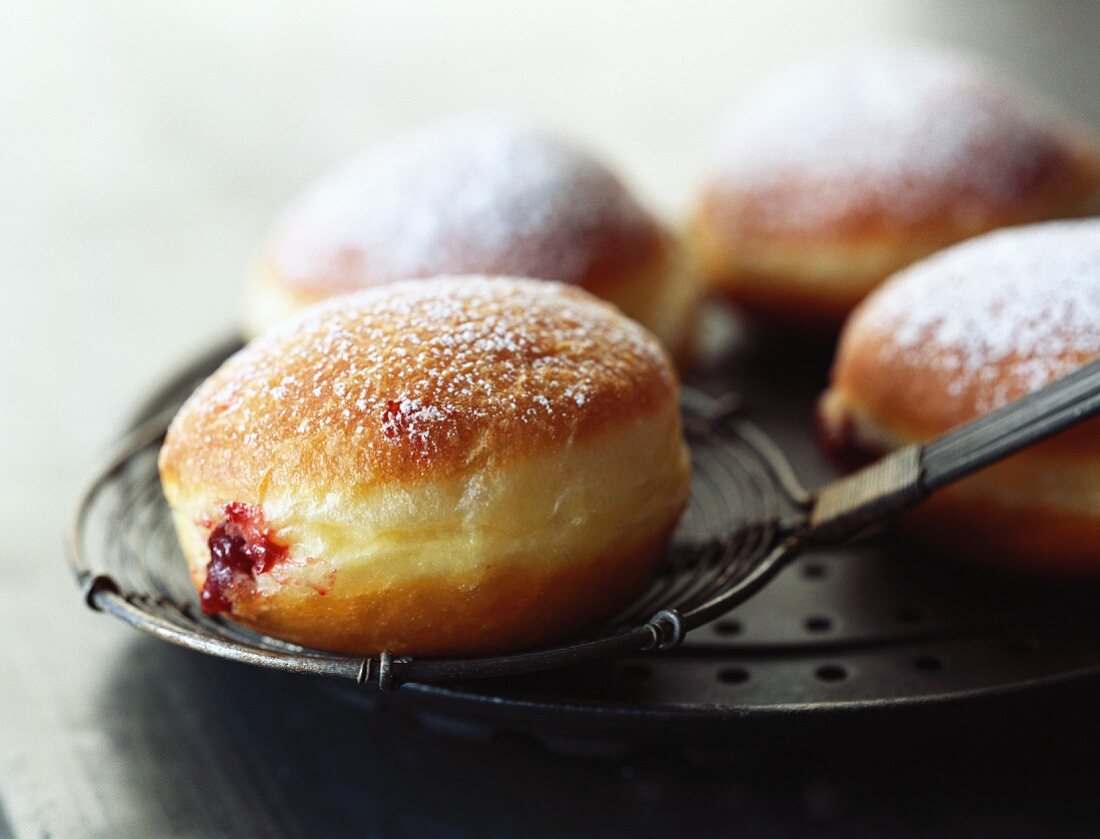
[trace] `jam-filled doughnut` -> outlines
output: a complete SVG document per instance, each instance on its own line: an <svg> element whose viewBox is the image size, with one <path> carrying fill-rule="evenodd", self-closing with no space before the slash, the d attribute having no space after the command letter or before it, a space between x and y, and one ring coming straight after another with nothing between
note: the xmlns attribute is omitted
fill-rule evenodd
<svg viewBox="0 0 1100 839"><path fill-rule="evenodd" d="M892 272L941 248L998 227L1091 214L1100 184L1100 145L1095 136L1008 84L1002 75L970 59L926 48L875 49L831 56L795 70L764 89L733 113L694 218L692 236L705 283L714 291L774 322L836 328L855 304Z"/></svg>
<svg viewBox="0 0 1100 839"><path fill-rule="evenodd" d="M322 179L288 208L271 235L252 278L245 306L245 330L254 336L295 311L328 296L400 280L450 274L518 275L576 284L612 302L654 332L678 356L687 353L697 295L682 259L682 249L669 231L637 201L613 172L586 152L544 131L496 117L469 117L444 122L398 138L364 154Z"/></svg>
<svg viewBox="0 0 1100 839"><path fill-rule="evenodd" d="M887 282L856 310L843 333L831 386L821 401L819 414L826 442L844 461L873 457L910 442L927 440L1035 390L1100 356L1100 220L1046 223L994 232L947 250L909 268ZM983 561L1052 572L1100 575L1100 421L1092 420L941 491L907 518L908 529L920 538Z"/></svg>
<svg viewBox="0 0 1100 839"><path fill-rule="evenodd" d="M680 426L677 378L667 353L651 333L582 290L559 283L523 279L464 276L397 283L324 302L261 336L231 358L187 401L171 425L159 459L162 481L190 572L207 612L222 612L261 632L309 646L341 652L458 655L515 650L565 637L617 611L645 588L689 495L690 465Z"/></svg>

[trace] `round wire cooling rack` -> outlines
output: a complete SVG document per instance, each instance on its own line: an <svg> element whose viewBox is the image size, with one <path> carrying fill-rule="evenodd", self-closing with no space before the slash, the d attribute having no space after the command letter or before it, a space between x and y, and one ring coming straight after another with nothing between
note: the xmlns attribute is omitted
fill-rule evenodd
<svg viewBox="0 0 1100 839"><path fill-rule="evenodd" d="M241 344L234 342L217 347L155 392L91 484L81 506L68 551L88 604L159 638L225 659L324 677L334 693L359 705L397 704L431 727L474 738L512 730L531 733L557 751L611 756L641 740L670 742L703 750L837 737L856 728L877 742L889 726L891 737L937 738L944 729L1002 737L1004 723L1056 706L1034 730L1039 738L1058 720L1089 719L1089 685L1100 685L1100 589L1097 585L1042 583L954 565L909 545L879 536L834 547L812 547L793 559L781 540L786 519L805 516L806 497L778 450L788 454L801 475L820 485L834 476L813 443L809 417L824 374L802 358L763 352L750 363L720 364L717 390L736 389L750 405L754 425L744 421L735 402L685 390L685 427L692 440L695 465L693 497L655 587L630 610L640 624L626 631L612 624L588 640L554 650L469 662L393 661L388 655L366 660L303 649L202 613L178 548L156 473L156 451L168 419L199 383ZM735 559L777 543L760 575L732 581L743 604L705 603L706 584L745 569ZM661 622L647 611L656 591L677 586L681 603L700 603ZM738 544L728 540L732 509L763 524ZM398 692L363 691L355 682L404 687ZM683 644L659 654L642 651L680 640ZM535 671L501 678L469 677Z"/></svg>
<svg viewBox="0 0 1100 839"><path fill-rule="evenodd" d="M892 731L939 731L946 711L964 714L966 731L994 727L1012 716L988 713L987 706L1056 692L1060 718L1069 718L1066 690L1100 682L1100 623L1095 606L1100 594L1097 585L1044 584L955 565L881 536L831 548L812 547L791 561L781 544L764 573L770 584L724 615L727 603L672 615L664 625L646 611L657 590L697 582L680 602L743 558L783 533L785 516L804 516L806 497L778 450L788 454L802 476L823 484L835 474L819 456L810 422L823 371L800 359L763 351L751 364L722 364L718 390L736 389L751 404L754 426L744 421L735 402L686 391L685 416L695 458L693 498L670 551L665 573L631 611L642 623L631 632L607 628L586 642L520 657L474 662L500 671L465 672L464 676L543 670L507 678L453 681L455 662L410 662L331 655L260 636L228 620L203 615L187 574L159 487L154 458L168 419L202 379L240 345L235 341L215 348L165 384L150 398L86 492L70 540L70 558L89 605L176 644L216 656L287 671L333 677L327 683L340 696L359 703L398 702L433 727L474 737L509 730L527 731L557 749L589 755L606 745L616 750L640 739L717 743L730 736L762 742L840 731L857 720L877 738L888 720L903 723ZM736 522L730 511L771 525L749 534L740 546L721 539ZM364 680L404 690L384 695L356 687ZM682 645L657 656L641 650L677 639ZM549 672L546 666L588 660L588 664ZM741 597L763 579L737 581Z"/></svg>
<svg viewBox="0 0 1100 839"><path fill-rule="evenodd" d="M628 608L591 634L556 647L490 657L459 659L421 659L391 656L388 652L364 658L325 653L257 634L228 619L202 612L188 577L161 489L155 461L168 424L181 398L195 385L195 377L185 377L159 393L154 402L171 404L128 432L92 482L80 504L70 541L70 556L88 607L110 613L139 629L176 644L216 656L289 671L375 682L385 690L406 682L430 683L521 674L572 665L612 655L680 646L687 632L713 619L760 587L783 563L793 543L787 537L804 513L809 498L774 443L740 415L739 403L732 397L714 398L687 388L681 397L685 432L693 455L692 499L668 548L664 564L650 588ZM210 360L224 358L224 350L212 355Z"/></svg>

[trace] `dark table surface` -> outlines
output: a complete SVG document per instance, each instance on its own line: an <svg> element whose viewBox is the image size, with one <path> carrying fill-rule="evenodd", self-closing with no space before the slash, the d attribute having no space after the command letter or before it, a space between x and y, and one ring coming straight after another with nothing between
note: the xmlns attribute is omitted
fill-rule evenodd
<svg viewBox="0 0 1100 839"><path fill-rule="evenodd" d="M1097 4L897 2L678 4L539 4L517 14L511 4L437 5L413 16L402 4L146 3L127 6L47 0L0 9L4 163L0 196L0 767L0 836L467 835L1087 835L1097 829L1098 731L1087 722L1062 731L1058 704L1015 708L996 739L975 744L948 728L930 742L897 747L885 736L823 747L784 740L769 748L700 760L664 748L641 747L616 760L586 760L556 754L522 736L470 741L428 730L396 708L368 714L312 681L210 660L156 642L82 608L62 558L61 539L81 479L132 409L165 373L230 329L247 265L278 206L310 177L365 142L442 113L489 106L516 110L562 126L613 155L655 205L673 214L686 204L723 105L790 60L823 48L886 38L930 39L987 51L1025 80L1097 121L1096 83L1100 8ZM1079 706L1094 701L1083 689L1063 700Z"/></svg>
<svg viewBox="0 0 1100 839"><path fill-rule="evenodd" d="M509 735L481 741L439 735L396 709L368 713L334 698L325 685L301 678L246 669L134 637L103 690L91 699L99 735L113 757L108 767L91 762L67 780L75 799L66 805L86 825L104 817L117 832L140 834L150 829L177 835L398 835L545 836L702 835L777 836L807 834L846 836L922 835L1015 836L1083 835L1100 823L1100 801L1095 793L1100 774L1094 754L1097 730L1081 731L1078 747L1060 739L1057 748L1020 751L1008 731L1005 742L953 750L950 730L926 750L865 741L822 749L790 747L695 761L674 750L641 746L621 760L590 760L554 754L534 740ZM1028 726L1045 723L1016 709L1015 717ZM125 806L109 788L126 788Z"/></svg>

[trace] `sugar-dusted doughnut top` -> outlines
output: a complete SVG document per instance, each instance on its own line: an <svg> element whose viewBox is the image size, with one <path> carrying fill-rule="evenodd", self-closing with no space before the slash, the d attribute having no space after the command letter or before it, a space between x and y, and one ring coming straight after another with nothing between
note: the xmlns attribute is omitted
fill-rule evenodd
<svg viewBox="0 0 1100 839"><path fill-rule="evenodd" d="M634 199L614 173L579 148L536 129L493 117L455 119L405 136L366 153L329 175L288 209L271 239L264 268L303 293L328 293L353 290L401 279L465 273L529 276L595 287L651 264L667 248L667 232Z"/></svg>
<svg viewBox="0 0 1100 839"><path fill-rule="evenodd" d="M707 204L719 223L771 235L804 233L854 235L917 230L930 235L942 229L976 230L1065 214L1065 204L1093 197L1098 183L1095 143L1078 129L1006 83L1002 75L970 59L928 48L911 47L896 49L883 48L831 56L796 69L765 88L734 112L721 144Z"/></svg>
<svg viewBox="0 0 1100 839"><path fill-rule="evenodd" d="M1100 355L1100 219L1046 223L997 231L950 248L896 275L864 302L853 315L844 332L834 372L834 385L882 421L895 422L923 434L937 433L991 411L1066 374Z"/></svg>
<svg viewBox="0 0 1100 839"><path fill-rule="evenodd" d="M396 283L319 304L253 342L228 360L185 404L170 427L160 458L163 477L188 486L209 485L229 499L254 499L269 487L306 487L313 491L425 480L467 472L628 425L659 410L675 410L678 383L669 357L650 333L582 290L556 283L523 279L462 276Z"/></svg>

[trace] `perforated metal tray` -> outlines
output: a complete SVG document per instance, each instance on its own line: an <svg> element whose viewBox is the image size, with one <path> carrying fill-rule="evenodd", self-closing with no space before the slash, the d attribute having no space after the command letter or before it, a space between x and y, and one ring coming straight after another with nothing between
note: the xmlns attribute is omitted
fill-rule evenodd
<svg viewBox="0 0 1100 839"><path fill-rule="evenodd" d="M1043 583L984 572L949 562L881 535L851 546L803 556L748 603L721 619L692 633L682 648L666 654L640 654L532 676L435 686L408 684L385 697L352 683L332 682L326 686L342 697L372 708L385 701L412 710L427 723L453 732L486 736L504 730L531 732L553 745L574 752L612 752L642 740L704 745L751 744L835 735L857 728L872 738L879 730L916 737L957 723L955 731L996 733L1020 724L1042 696L1066 706L1067 690L1078 697L1099 682L1100 648L1100 586ZM780 344L743 339L694 378L698 385L713 392L735 390L747 402L751 417L784 448L805 483L813 487L834 473L817 451L812 420L812 405L824 382L829 350L827 346ZM199 360L168 382L141 411L140 420L178 405L233 347L228 345Z"/></svg>

